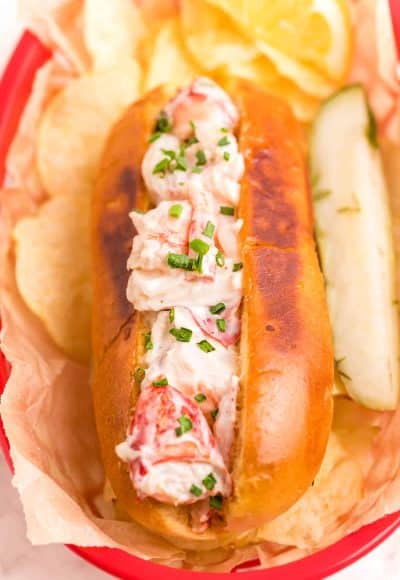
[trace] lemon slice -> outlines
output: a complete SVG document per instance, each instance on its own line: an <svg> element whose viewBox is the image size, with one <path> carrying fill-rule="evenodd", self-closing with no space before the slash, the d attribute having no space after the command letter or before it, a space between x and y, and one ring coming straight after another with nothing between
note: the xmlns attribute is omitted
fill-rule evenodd
<svg viewBox="0 0 400 580"><path fill-rule="evenodd" d="M335 85L343 82L348 73L351 58L352 40L350 16L346 0L275 0L267 3L263 0L207 0L212 4L219 7L233 19L246 34L250 35L257 44L261 42L291 60L296 61L333 81Z"/></svg>

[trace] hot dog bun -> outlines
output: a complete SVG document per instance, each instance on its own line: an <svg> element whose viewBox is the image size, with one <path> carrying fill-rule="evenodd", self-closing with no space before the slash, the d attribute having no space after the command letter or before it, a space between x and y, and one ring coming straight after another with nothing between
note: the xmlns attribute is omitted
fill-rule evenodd
<svg viewBox="0 0 400 580"><path fill-rule="evenodd" d="M244 296L241 347L241 378L237 435L234 447L233 474L234 492L224 511L224 522L214 523L205 533L194 533L190 526L187 507L171 507L150 499L138 500L126 467L117 457L114 447L124 438L139 392L132 375L140 356L141 317L127 300L125 294L128 278L126 264L135 232L128 214L133 207L146 209L149 203L141 174L141 163L155 119L171 95L167 89L157 89L131 107L114 129L107 145L94 195L92 232L94 297L93 316L94 371L93 388L97 427L107 476L115 494L117 507L122 517L131 519L183 548L199 550L230 543L251 541L251 533L243 537L243 531L253 529L288 509L310 486L320 466L330 430L332 415L333 351L322 277L314 247L311 205L300 129L287 106L248 82L238 80L230 82L228 90L240 111L239 148L244 154L246 166L241 189L240 216L244 221L241 236L244 271Z"/></svg>

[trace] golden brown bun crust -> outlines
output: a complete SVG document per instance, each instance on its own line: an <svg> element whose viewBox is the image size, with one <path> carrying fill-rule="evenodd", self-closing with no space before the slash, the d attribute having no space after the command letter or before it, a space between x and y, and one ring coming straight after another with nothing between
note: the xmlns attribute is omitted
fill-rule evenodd
<svg viewBox="0 0 400 580"><path fill-rule="evenodd" d="M92 212L92 253L94 306L93 329L93 348L95 360L103 355L104 351L133 313L133 309L126 297L126 290L129 274L126 265L135 232L129 213L135 208L144 210L148 209L149 201L141 174L141 162L148 145L148 138L153 128L155 119L168 98L168 93L158 88L129 109L121 120L115 125L107 143L93 197Z"/></svg>
<svg viewBox="0 0 400 580"><path fill-rule="evenodd" d="M136 365L140 320L125 297L128 276L126 265L134 233L128 213L133 207L146 208L148 202L140 171L141 163L155 119L168 99L167 93L159 88L131 107L114 129L108 143L94 197L93 240L94 309L93 316L94 372L93 390L97 425L106 472L115 493L120 512L174 543L189 549L208 549L221 544L236 544L236 531L256 526L274 517L292 505L307 489L319 468L330 429L332 409L330 390L333 379L333 353L323 287L312 236L312 218L300 130L286 105L242 81L235 81L229 91L241 111L240 149L245 155L246 169L242 184L240 212L243 219L244 311L241 347L242 373L238 435L235 447L234 473L235 493L227 508L228 528L213 528L204 534L196 534L190 528L186 507L175 508L150 500L138 501L125 466L115 455L115 446L124 439L138 393L132 377Z"/></svg>
<svg viewBox="0 0 400 580"><path fill-rule="evenodd" d="M233 93L241 114L239 149L244 153L246 167L241 189L240 215L243 219L242 244L244 271L244 297L241 346L242 364L240 415L233 475L235 494L228 507L228 525L232 528L247 528L259 525L289 508L310 486L321 464L331 427L332 416L333 350L323 282L313 241L311 204L300 129L288 107L276 97L268 96L253 85L240 81Z"/></svg>

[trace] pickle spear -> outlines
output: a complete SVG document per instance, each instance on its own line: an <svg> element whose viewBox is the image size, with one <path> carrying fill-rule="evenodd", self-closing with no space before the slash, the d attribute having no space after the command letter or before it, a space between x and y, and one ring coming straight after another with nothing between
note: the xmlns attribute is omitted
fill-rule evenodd
<svg viewBox="0 0 400 580"><path fill-rule="evenodd" d="M361 85L351 85L337 93L322 105L311 130L310 165L317 241L326 283L326 290L335 345L336 370L349 396L364 406L378 410L393 410L399 402L399 357L398 312L395 288L395 264L390 215L387 192L378 145L376 125Z"/></svg>

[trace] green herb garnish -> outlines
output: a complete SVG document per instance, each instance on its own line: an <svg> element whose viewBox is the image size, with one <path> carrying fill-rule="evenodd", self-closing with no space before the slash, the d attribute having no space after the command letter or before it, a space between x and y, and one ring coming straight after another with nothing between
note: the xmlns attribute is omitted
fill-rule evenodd
<svg viewBox="0 0 400 580"><path fill-rule="evenodd" d="M141 367L138 367L135 371L135 376L134 374L135 381L137 384L141 384L145 377L145 369Z"/></svg>
<svg viewBox="0 0 400 580"><path fill-rule="evenodd" d="M234 214L234 208L232 207L224 206L220 206L220 213L224 215L231 216L235 215Z"/></svg>
<svg viewBox="0 0 400 580"><path fill-rule="evenodd" d="M179 425L179 427L175 429L175 432L177 436L181 436L192 429L192 422L188 416L184 414L178 419Z"/></svg>
<svg viewBox="0 0 400 580"><path fill-rule="evenodd" d="M206 340L203 340L197 343L197 344L200 349L205 352L208 353L215 351L215 347L212 345Z"/></svg>
<svg viewBox="0 0 400 580"><path fill-rule="evenodd" d="M170 323L173 323L175 319L175 308L171 308L169 311L169 319Z"/></svg>
<svg viewBox="0 0 400 580"><path fill-rule="evenodd" d="M188 256L184 254L178 254L169 252L167 257L167 261L168 265L172 268L177 268L186 270L190 271L194 269L194 260Z"/></svg>
<svg viewBox="0 0 400 580"><path fill-rule="evenodd" d="M166 172L169 168L170 160L168 157L165 157L154 166L152 173L154 174L158 174L165 175Z"/></svg>
<svg viewBox="0 0 400 580"><path fill-rule="evenodd" d="M206 236L210 238L212 238L213 235L215 230L215 226L212 222L208 221L202 233Z"/></svg>
<svg viewBox="0 0 400 580"><path fill-rule="evenodd" d="M212 410L210 414L214 421L215 421L219 411L219 408L214 408L216 409Z"/></svg>
<svg viewBox="0 0 400 580"><path fill-rule="evenodd" d="M190 248L200 255L204 255L208 252L210 247L207 243L200 239L196 238L197 239L193 239L190 243Z"/></svg>
<svg viewBox="0 0 400 580"><path fill-rule="evenodd" d="M313 196L313 201L316 202L326 198L332 194L331 190L325 189L321 189L323 190L317 190Z"/></svg>
<svg viewBox="0 0 400 580"><path fill-rule="evenodd" d="M195 496L198 497L200 497L202 494L202 489L194 484L193 484L190 489L190 493Z"/></svg>
<svg viewBox="0 0 400 580"><path fill-rule="evenodd" d="M226 146L230 144L229 140L227 136L225 136L220 139L219 140L217 143L218 146Z"/></svg>
<svg viewBox="0 0 400 580"><path fill-rule="evenodd" d="M216 325L219 331L221 332L225 332L226 330L226 323L225 319L220 318L222 319L216 319Z"/></svg>
<svg viewBox="0 0 400 580"><path fill-rule="evenodd" d="M367 138L371 146L376 149L378 148L378 135L377 124L376 119L370 107L368 107L368 121L365 132Z"/></svg>
<svg viewBox="0 0 400 580"><path fill-rule="evenodd" d="M207 490L212 490L215 486L217 482L217 480L212 472L211 471L202 481L202 482L204 486Z"/></svg>
<svg viewBox="0 0 400 580"><path fill-rule="evenodd" d="M217 510L217 511L221 511L223 506L223 498L221 494L218 494L218 495L210 497L209 502L210 507L211 507Z"/></svg>
<svg viewBox="0 0 400 580"><path fill-rule="evenodd" d="M226 309L226 305L223 303L221 302L209 307L210 313L216 315L221 313Z"/></svg>
<svg viewBox="0 0 400 580"><path fill-rule="evenodd" d="M243 264L242 262L238 262L238 263L233 264L233 270L232 268L233 272L235 272L239 271L243 268Z"/></svg>
<svg viewBox="0 0 400 580"><path fill-rule="evenodd" d="M199 393L193 398L199 403L201 403L205 401L207 397L203 393Z"/></svg>
<svg viewBox="0 0 400 580"><path fill-rule="evenodd" d="M151 332L148 332L143 334L144 342L144 350L147 351L152 350L154 346L152 340L151 336Z"/></svg>
<svg viewBox="0 0 400 580"><path fill-rule="evenodd" d="M206 158L205 154L203 150L198 150L196 153L197 163L196 161L196 166L201 166L205 165L207 161Z"/></svg>
<svg viewBox="0 0 400 580"><path fill-rule="evenodd" d="M163 377L163 378L157 381L152 382L153 386L158 387L167 386L168 384L168 379L165 377Z"/></svg>
<svg viewBox="0 0 400 580"><path fill-rule="evenodd" d="M170 329L169 333L176 338L177 341L182 342L190 342L193 333L192 330L182 327L178 328L174 328Z"/></svg>
<svg viewBox="0 0 400 580"><path fill-rule="evenodd" d="M225 265L225 259L223 254L219 251L218 251L215 257L216 262L217 266L222 267Z"/></svg>
<svg viewBox="0 0 400 580"><path fill-rule="evenodd" d="M230 159L230 153L228 151L224 151L223 156L223 157L225 161L229 161Z"/></svg>
<svg viewBox="0 0 400 580"><path fill-rule="evenodd" d="M188 147L194 144L196 144L200 141L194 136L188 138L184 141L185 147Z"/></svg>
<svg viewBox="0 0 400 580"><path fill-rule="evenodd" d="M166 133L171 131L172 129L172 125L169 120L167 116L164 112L162 112L156 122L155 128L155 132Z"/></svg>
<svg viewBox="0 0 400 580"><path fill-rule="evenodd" d="M161 132L157 131L150 136L148 140L149 143L153 143L154 142L160 138L162 134Z"/></svg>
<svg viewBox="0 0 400 580"><path fill-rule="evenodd" d="M184 207L180 204L175 204L169 207L169 215L170 217L179 218L181 215L183 208Z"/></svg>

